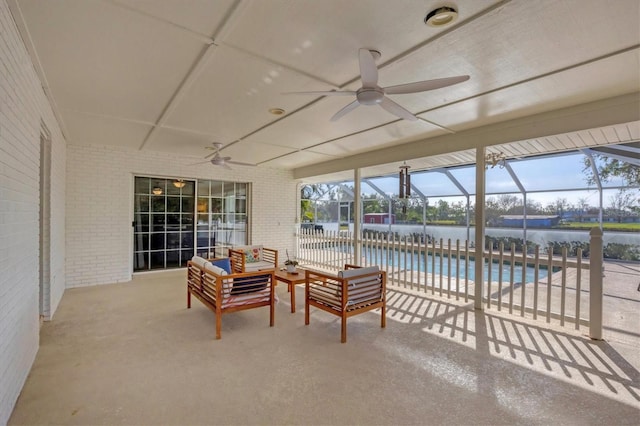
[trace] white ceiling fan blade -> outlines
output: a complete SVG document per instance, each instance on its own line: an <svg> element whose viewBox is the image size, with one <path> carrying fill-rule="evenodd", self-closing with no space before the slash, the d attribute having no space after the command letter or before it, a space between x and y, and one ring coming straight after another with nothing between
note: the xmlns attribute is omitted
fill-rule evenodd
<svg viewBox="0 0 640 426"><path fill-rule="evenodd" d="M359 102L356 100L351 103L347 105L344 107L331 117L330 121L334 122L338 120L345 115L354 109L359 106Z"/></svg>
<svg viewBox="0 0 640 426"><path fill-rule="evenodd" d="M193 166L202 164L211 162L209 161L205 161L196 163L190 164L186 165L188 166Z"/></svg>
<svg viewBox="0 0 640 426"><path fill-rule="evenodd" d="M357 93L354 91L304 91L302 92L282 92L283 95L307 95L328 96L343 96L354 95Z"/></svg>
<svg viewBox="0 0 640 426"><path fill-rule="evenodd" d="M460 76L428 80L392 86L383 88L386 94L405 94L414 93L436 89L460 83L469 79L468 74L463 76Z"/></svg>
<svg viewBox="0 0 640 426"><path fill-rule="evenodd" d="M359 63L361 78L364 87L376 87L378 82L378 72L373 55L371 53L368 49L359 49Z"/></svg>
<svg viewBox="0 0 640 426"><path fill-rule="evenodd" d="M383 97L382 101L378 104L387 111L403 119L411 121L417 121L418 119L417 117L407 110L387 97Z"/></svg>
<svg viewBox="0 0 640 426"><path fill-rule="evenodd" d="M234 161L229 160L225 162L227 163L237 165L246 166L255 167L258 165L249 163Z"/></svg>
<svg viewBox="0 0 640 426"><path fill-rule="evenodd" d="M214 152L204 157L206 159L207 159L215 155L217 152Z"/></svg>
<svg viewBox="0 0 640 426"><path fill-rule="evenodd" d="M230 170L232 170L232 168L225 162L224 162L220 164L223 168Z"/></svg>

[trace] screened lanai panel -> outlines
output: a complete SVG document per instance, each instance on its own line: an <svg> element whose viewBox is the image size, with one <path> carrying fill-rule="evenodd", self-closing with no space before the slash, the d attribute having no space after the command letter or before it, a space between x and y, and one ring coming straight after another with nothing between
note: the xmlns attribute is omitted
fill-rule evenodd
<svg viewBox="0 0 640 426"><path fill-rule="evenodd" d="M430 171L428 172L417 172L411 174L411 184L414 186L427 197L434 196L442 196L459 195L463 194L449 178L446 174L440 172Z"/></svg>
<svg viewBox="0 0 640 426"><path fill-rule="evenodd" d="M498 166L491 168L491 167L486 170L485 179L485 192L488 194L513 193L519 193L520 191L518 187L507 170L507 169Z"/></svg>
<svg viewBox="0 0 640 426"><path fill-rule="evenodd" d="M361 187L361 194L366 197L367 196L375 195L379 197L383 197L390 194L392 192L390 183L385 182L390 179L378 178L369 178L371 179L362 180ZM369 182L373 183L377 188L377 189L382 190L382 194L377 190L367 183ZM396 182L396 187L398 186ZM382 185L383 187L379 186Z"/></svg>
<svg viewBox="0 0 640 426"><path fill-rule="evenodd" d="M369 186L369 182L374 185L377 189L381 191L387 196L397 196L399 188L399 182L397 176L387 176L383 177L366 178L362 181L361 192L365 194L374 194L382 195L370 185Z"/></svg>
<svg viewBox="0 0 640 426"><path fill-rule="evenodd" d="M596 189L594 184L589 185L587 181L587 176L583 171L585 166L584 161L585 156L582 154L570 154L572 155L550 156L509 162L512 168L527 191L542 191L576 189Z"/></svg>
<svg viewBox="0 0 640 426"><path fill-rule="evenodd" d="M472 195L475 194L476 184L476 169L475 165L449 169L449 171L454 178L459 182L468 193Z"/></svg>

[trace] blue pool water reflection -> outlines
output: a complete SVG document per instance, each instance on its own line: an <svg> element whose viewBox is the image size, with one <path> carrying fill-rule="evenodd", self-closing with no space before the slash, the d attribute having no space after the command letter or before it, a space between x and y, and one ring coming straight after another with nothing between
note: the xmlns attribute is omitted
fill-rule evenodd
<svg viewBox="0 0 640 426"><path fill-rule="evenodd" d="M406 269L423 272L430 274L435 270L436 275L448 276L451 270L451 276L463 279L466 275L470 281L475 279L475 262L471 257L466 265L464 257L457 259L454 255L450 260L446 255L441 259L439 255L435 255L435 266L432 255L428 255L425 263L424 253L406 253L392 250L390 257L385 248L363 251L363 255L370 264L388 265L389 268L400 269ZM488 261L485 259L484 280L488 280L491 271L491 281L498 281L502 272L502 282L510 282L511 276L511 265L507 263L500 266L496 261L492 262L491 267L487 267ZM516 259L513 269L513 281L517 283L523 281L523 269ZM524 271L525 275L525 282L534 282L535 270L534 266L527 266ZM539 267L538 278L543 280L547 275L547 268Z"/></svg>

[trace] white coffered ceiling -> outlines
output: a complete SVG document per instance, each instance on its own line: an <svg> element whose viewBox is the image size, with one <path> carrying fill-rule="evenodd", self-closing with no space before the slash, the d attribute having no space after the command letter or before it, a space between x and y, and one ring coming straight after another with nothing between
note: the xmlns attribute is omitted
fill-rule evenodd
<svg viewBox="0 0 640 426"><path fill-rule="evenodd" d="M308 178L328 173L338 177L358 165L366 176L397 170L397 161L412 159L414 170L474 161L468 150L475 145L498 145L505 154L519 157L591 146L640 140L640 3L636 0L504 0L461 0L452 2L404 0L26 0L9 0L10 7L55 109L69 144L108 144L140 150L158 150L196 158L209 154L203 148L214 141L224 144L223 153L239 161L293 170L296 176ZM282 92L321 90L355 90L360 87L357 51L364 47L382 52L378 61L380 86L467 74L470 80L444 89L390 97L420 118L416 123L402 120L375 106L361 106L335 123L328 119L353 98L286 95ZM423 24L426 13L444 4L458 8L460 18L451 26L437 29ZM282 117L268 113L274 107L286 110Z"/></svg>

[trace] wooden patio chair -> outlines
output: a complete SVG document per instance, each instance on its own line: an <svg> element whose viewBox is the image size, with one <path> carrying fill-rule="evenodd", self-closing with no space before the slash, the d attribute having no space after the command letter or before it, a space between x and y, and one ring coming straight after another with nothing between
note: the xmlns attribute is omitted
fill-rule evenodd
<svg viewBox="0 0 640 426"><path fill-rule="evenodd" d="M193 295L214 312L216 317L216 339L221 339L221 322L223 314L266 306L270 306L270 327L274 326L275 298L275 279L274 270L249 272L245 273L227 273L224 269L214 265L219 259L208 260L199 257L195 257L187 263L187 308L191 308L191 296Z"/></svg>
<svg viewBox="0 0 640 426"><path fill-rule="evenodd" d="M381 328L386 327L386 272L380 270L377 266L364 268L346 264L344 270L335 275L307 270L305 272L305 325L309 324L311 306L341 317L341 342L345 343L347 339L347 318L375 309L381 308Z"/></svg>

